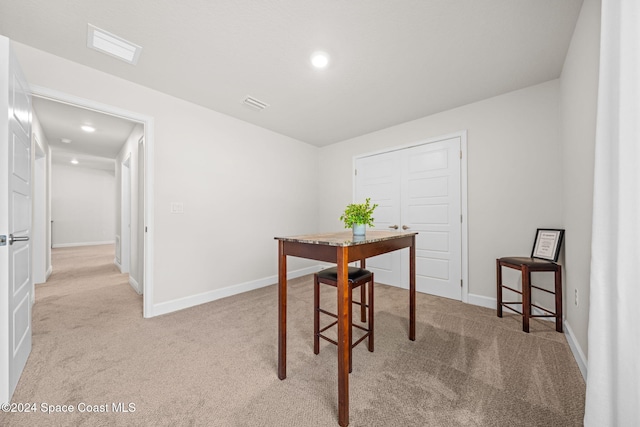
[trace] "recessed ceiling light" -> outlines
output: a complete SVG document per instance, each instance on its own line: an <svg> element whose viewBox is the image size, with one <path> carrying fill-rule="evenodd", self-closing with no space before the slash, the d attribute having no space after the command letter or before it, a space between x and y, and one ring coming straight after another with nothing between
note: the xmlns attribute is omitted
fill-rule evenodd
<svg viewBox="0 0 640 427"><path fill-rule="evenodd" d="M87 45L88 47L122 60L131 64L135 65L139 58L142 47L132 43L120 37L92 25L88 23L88 30Z"/></svg>
<svg viewBox="0 0 640 427"><path fill-rule="evenodd" d="M86 132L91 133L95 131L95 128L91 126L87 125L83 125L82 127L81 125L81 129Z"/></svg>
<svg viewBox="0 0 640 427"><path fill-rule="evenodd" d="M62 138L61 141L62 143L66 143L67 144L71 143L71 140L66 138Z"/></svg>
<svg viewBox="0 0 640 427"><path fill-rule="evenodd" d="M312 54L311 58L311 62L314 67L320 69L325 68L328 66L330 57L329 56L326 52L321 51L317 51Z"/></svg>
<svg viewBox="0 0 640 427"><path fill-rule="evenodd" d="M72 159L71 162L72 164L76 165L80 162L76 159Z"/></svg>

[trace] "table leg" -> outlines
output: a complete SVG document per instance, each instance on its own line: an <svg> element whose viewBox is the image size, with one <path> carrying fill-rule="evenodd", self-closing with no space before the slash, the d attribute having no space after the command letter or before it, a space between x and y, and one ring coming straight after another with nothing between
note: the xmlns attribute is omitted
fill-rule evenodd
<svg viewBox="0 0 640 427"><path fill-rule="evenodd" d="M337 285L338 343L338 411L339 425L343 427L349 425L349 389L350 341L351 326L349 322L351 309L349 294L348 271L348 247L337 247L337 268L338 272Z"/></svg>
<svg viewBox="0 0 640 427"><path fill-rule="evenodd" d="M278 259L278 378L282 380L286 379L286 321L287 299L287 278L286 255L284 255L284 242L279 240Z"/></svg>
<svg viewBox="0 0 640 427"><path fill-rule="evenodd" d="M409 274L410 278L410 282L409 286L410 290L410 315L409 340L415 341L416 305L416 272L415 255L416 251L415 246L415 236L412 236L412 242L410 248L410 269Z"/></svg>
<svg viewBox="0 0 640 427"><path fill-rule="evenodd" d="M361 295L360 299L361 305L360 303L361 313L361 322L366 322L367 320L366 309L365 304L367 303L366 288L363 284L361 287L360 285ZM365 259L361 259L363 260L360 260L360 268L365 269L366 267ZM370 298L370 293L369 295L369 300Z"/></svg>

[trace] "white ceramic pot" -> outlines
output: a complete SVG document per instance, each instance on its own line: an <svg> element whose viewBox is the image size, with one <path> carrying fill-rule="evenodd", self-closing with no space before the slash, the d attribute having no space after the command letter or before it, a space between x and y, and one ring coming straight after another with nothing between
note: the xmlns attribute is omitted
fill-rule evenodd
<svg viewBox="0 0 640 427"><path fill-rule="evenodd" d="M365 236L366 228L366 224L354 224L353 227L353 235L356 236Z"/></svg>

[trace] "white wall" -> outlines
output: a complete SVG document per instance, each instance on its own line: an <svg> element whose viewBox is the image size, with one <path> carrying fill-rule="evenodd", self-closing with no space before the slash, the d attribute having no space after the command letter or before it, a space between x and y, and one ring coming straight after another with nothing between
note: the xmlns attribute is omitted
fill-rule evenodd
<svg viewBox="0 0 640 427"><path fill-rule="evenodd" d="M593 182L599 58L600 26L600 0L585 0L574 33L561 75L561 134L563 157L562 167L563 175L563 224L566 229L565 284L566 322L585 357L588 351L587 330L588 324ZM574 304L575 289L578 291L579 305Z"/></svg>
<svg viewBox="0 0 640 427"><path fill-rule="evenodd" d="M52 209L53 230L52 236L54 248L59 247L110 243L114 241L115 229L115 178L113 172L83 167L79 165L66 165L54 163L52 169Z"/></svg>
<svg viewBox="0 0 640 427"><path fill-rule="evenodd" d="M319 164L321 178L319 189L320 214L319 227L321 231L339 229L341 225L338 219L346 204L352 201L353 156L403 145L467 129L468 154L469 302L495 307L496 290L495 279L495 259L504 256L530 255L536 227L560 227L562 218L561 169L558 112L559 80L549 82L392 127L320 149Z"/></svg>
<svg viewBox="0 0 640 427"><path fill-rule="evenodd" d="M122 163L129 157L131 208L131 230L129 274L135 283L142 284L141 278L143 263L139 251L139 241L143 238L141 227L141 219L143 214L140 210L140 204L143 194L139 194L139 158L138 141L144 136L144 129L142 125L137 125L133 130L116 158L116 170L115 174L116 180L116 195L115 199L116 213L116 234L123 236L123 232L121 220L122 198Z"/></svg>
<svg viewBox="0 0 640 427"><path fill-rule="evenodd" d="M318 179L317 148L179 99L77 64L18 43L12 43L29 83L86 99L92 100L154 118L154 182L149 184L154 198L153 303L159 312L186 306L222 295L218 292L236 285L276 282L277 266L277 245L273 236L315 232L318 219L316 193ZM289 271L312 265L309 261L290 259ZM171 214L171 202L183 202L184 214Z"/></svg>

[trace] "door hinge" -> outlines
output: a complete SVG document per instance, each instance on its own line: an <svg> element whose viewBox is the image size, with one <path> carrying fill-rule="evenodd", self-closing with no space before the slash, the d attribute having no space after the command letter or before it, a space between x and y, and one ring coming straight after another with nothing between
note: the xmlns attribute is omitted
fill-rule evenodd
<svg viewBox="0 0 640 427"><path fill-rule="evenodd" d="M460 222L463 223L463 215L460 215Z"/></svg>
<svg viewBox="0 0 640 427"><path fill-rule="evenodd" d="M357 169L354 170L354 175L357 176Z"/></svg>
<svg viewBox="0 0 640 427"><path fill-rule="evenodd" d="M463 155L462 151L460 151L460 159L462 159Z"/></svg>
<svg viewBox="0 0 640 427"><path fill-rule="evenodd" d="M460 286L463 287L463 279L461 279L460 282Z"/></svg>
<svg viewBox="0 0 640 427"><path fill-rule="evenodd" d="M7 241L6 235L0 235L0 246L6 246L6 239Z"/></svg>

